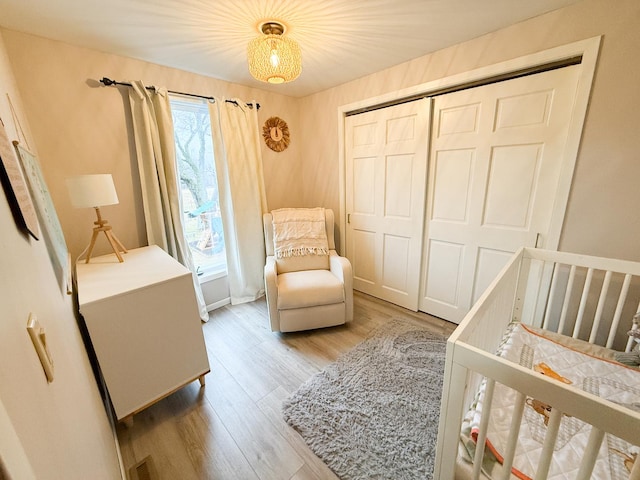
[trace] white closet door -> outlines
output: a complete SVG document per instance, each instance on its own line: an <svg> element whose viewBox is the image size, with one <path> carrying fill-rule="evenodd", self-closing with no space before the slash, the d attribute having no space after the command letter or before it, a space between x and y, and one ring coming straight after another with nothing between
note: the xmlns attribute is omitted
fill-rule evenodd
<svg viewBox="0 0 640 480"><path fill-rule="evenodd" d="M416 311L418 304L423 235L430 107L430 100L424 99L347 117L345 124L346 168L346 203L348 218L346 233L347 255L353 266L355 289Z"/></svg>
<svg viewBox="0 0 640 480"><path fill-rule="evenodd" d="M460 321L497 275L513 252L522 246L538 246L543 247L554 207L564 209L566 205L554 205L558 182L564 161L564 150L573 107L580 66L573 66L444 95L434 99L434 113L430 156L428 198L425 238L425 254L420 301L421 310L456 323Z"/></svg>

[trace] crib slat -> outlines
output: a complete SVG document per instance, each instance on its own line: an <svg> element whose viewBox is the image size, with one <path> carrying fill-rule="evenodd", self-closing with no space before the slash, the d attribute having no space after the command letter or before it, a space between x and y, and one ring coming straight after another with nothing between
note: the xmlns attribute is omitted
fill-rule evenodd
<svg viewBox="0 0 640 480"><path fill-rule="evenodd" d="M551 307L553 303L555 296L557 280L559 268L557 263L553 263L553 271L552 278L549 290L549 294L548 299L546 305L542 327L544 329L548 329L548 324L551 312Z"/></svg>
<svg viewBox="0 0 640 480"><path fill-rule="evenodd" d="M512 422L507 442L507 447L504 456L503 466L504 468L503 475L501 480L509 480L511 477L511 471L516 449L518 436L520 431L523 414L525 407L526 397L522 392L517 392L514 404L514 413L512 418Z"/></svg>
<svg viewBox="0 0 640 480"><path fill-rule="evenodd" d="M472 476L472 480L478 480L480 476L486 441L489 420L491 411L491 407L495 384L495 380L487 378L485 393L482 408L482 413L476 445L476 449L474 457L474 466Z"/></svg>
<svg viewBox="0 0 640 480"><path fill-rule="evenodd" d="M578 338L580 330L582 324L588 296L593 276L593 269L589 268L587 272L578 311L573 333L572 336L574 338Z"/></svg>
<svg viewBox="0 0 640 480"><path fill-rule="evenodd" d="M606 346L608 348L612 348L618 328L619 322L621 317L624 304L626 300L632 278L632 274L626 274L624 280L621 290L616 308L613 319L608 336Z"/></svg>
<svg viewBox="0 0 640 480"><path fill-rule="evenodd" d="M582 457L582 462L576 477L576 480L590 480L592 474L601 444L603 440L605 432L592 426L590 436Z"/></svg>
<svg viewBox="0 0 640 480"><path fill-rule="evenodd" d="M574 283L576 270L576 266L572 264L570 271L567 286L565 293L563 305L561 312L560 320L558 328L558 333L564 334L565 323L570 301Z"/></svg>
<svg viewBox="0 0 640 480"><path fill-rule="evenodd" d="M606 272L597 306L593 324L589 338L589 343L595 343L598 331L602 318L602 314L612 275L612 271L606 271Z"/></svg>
<svg viewBox="0 0 640 480"><path fill-rule="evenodd" d="M542 450L540 459L534 480L545 480L547 479L553 453L553 449L556 442L563 413L558 408L552 408Z"/></svg>

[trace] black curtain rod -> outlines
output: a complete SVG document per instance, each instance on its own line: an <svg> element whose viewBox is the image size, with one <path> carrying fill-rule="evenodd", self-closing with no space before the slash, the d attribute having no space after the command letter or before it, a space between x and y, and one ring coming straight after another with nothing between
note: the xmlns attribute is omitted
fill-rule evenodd
<svg viewBox="0 0 640 480"><path fill-rule="evenodd" d="M111 79L104 77L99 81L106 86L111 86L118 85L123 86L132 87L132 83L123 82L119 82ZM204 99L206 100L215 101L215 98L196 94L167 90L171 94L186 96ZM238 102L234 100L224 100L228 103L231 103L238 106ZM252 103L246 104L251 108L253 108L254 104ZM145 86L146 89L154 89L154 87L150 86ZM256 103L255 106L258 110L260 107L260 105Z"/></svg>

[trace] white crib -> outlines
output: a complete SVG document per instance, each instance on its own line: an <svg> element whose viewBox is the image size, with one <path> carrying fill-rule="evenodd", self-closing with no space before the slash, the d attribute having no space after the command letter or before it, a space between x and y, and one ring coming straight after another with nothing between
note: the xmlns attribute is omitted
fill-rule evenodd
<svg viewBox="0 0 640 480"><path fill-rule="evenodd" d="M486 377L484 405L490 405L494 385L501 384L517 391L508 445L504 454L502 478L509 478L526 398L536 398L553 407L534 479L547 479L560 422L564 414L585 421L591 428L576 478L589 479L606 432L636 446L640 445L640 413L545 376L494 354L508 325L514 320L617 350L630 351L634 341L626 334L628 330L635 328L634 315L640 308L640 263L533 249L523 249L516 253L448 340L434 479L445 480L454 479L463 417L473 402L479 387ZM490 408L485 407L481 417L471 478L480 478ZM640 458L631 467L630 480L640 480Z"/></svg>

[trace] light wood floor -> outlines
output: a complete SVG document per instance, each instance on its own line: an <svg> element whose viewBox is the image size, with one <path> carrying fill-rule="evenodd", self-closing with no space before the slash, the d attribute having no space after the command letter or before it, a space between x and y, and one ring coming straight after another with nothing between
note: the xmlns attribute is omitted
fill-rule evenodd
<svg viewBox="0 0 640 480"><path fill-rule="evenodd" d="M415 313L356 292L354 296L354 321L348 325L306 332L285 334L271 332L268 326L267 311L264 299L249 304L223 307L211 313L210 320L203 328L211 369L203 389L196 381L136 415L131 429L119 424L117 431L126 470L151 454L159 478L168 480L233 479L337 479L331 470L312 453L298 434L283 421L280 404L307 379L364 339L372 330L393 318L408 318L448 336L456 325L419 313Z"/></svg>

